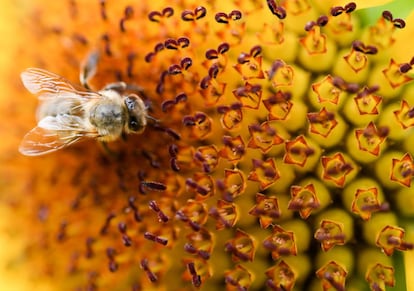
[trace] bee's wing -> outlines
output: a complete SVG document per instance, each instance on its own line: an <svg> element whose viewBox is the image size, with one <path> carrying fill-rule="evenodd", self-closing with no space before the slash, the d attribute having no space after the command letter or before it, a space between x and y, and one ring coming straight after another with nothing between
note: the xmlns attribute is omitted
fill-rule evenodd
<svg viewBox="0 0 414 291"><path fill-rule="evenodd" d="M38 126L34 128L25 135L20 145L19 150L22 154L29 156L36 156L52 152L61 149L81 140L86 137L98 137L98 133L95 131L86 131L84 125L83 127L81 118L77 116L66 115L56 116L57 117L48 116L39 121Z"/></svg>
<svg viewBox="0 0 414 291"><path fill-rule="evenodd" d="M53 98L76 99L78 100L82 98L88 99L101 98L101 96L97 93L78 89L67 80L62 77L45 70L36 68L29 68L21 73L21 79L24 85L29 92L38 96L39 100L44 101Z"/></svg>

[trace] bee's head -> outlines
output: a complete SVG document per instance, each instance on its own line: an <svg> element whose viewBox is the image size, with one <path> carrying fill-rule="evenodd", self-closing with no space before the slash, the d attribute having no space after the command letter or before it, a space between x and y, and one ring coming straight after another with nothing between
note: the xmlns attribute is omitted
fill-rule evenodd
<svg viewBox="0 0 414 291"><path fill-rule="evenodd" d="M141 98L134 94L132 94L125 97L124 102L126 106L128 115L127 122L125 126L126 133L132 132L133 133L141 133L144 129L147 123L147 108Z"/></svg>

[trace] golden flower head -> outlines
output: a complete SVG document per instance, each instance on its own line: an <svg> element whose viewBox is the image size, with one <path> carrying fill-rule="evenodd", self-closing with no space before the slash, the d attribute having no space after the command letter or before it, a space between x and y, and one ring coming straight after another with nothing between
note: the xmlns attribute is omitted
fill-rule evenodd
<svg viewBox="0 0 414 291"><path fill-rule="evenodd" d="M410 187L414 172L413 131L414 121L413 52L404 35L413 30L411 24L385 10L373 24L361 25L362 14L358 9L385 1L364 1L352 2L295 0L267 1L123 1L37 1L21 9L26 49L20 49L19 70L29 66L47 69L75 82L80 70L97 70L87 80L92 90L98 91L109 83L123 81L145 101L151 118L145 132L108 144L109 150L101 150L96 142L90 139L46 156L31 158L14 156L14 148L1 156L11 166L4 170L5 200L18 219L13 227L25 245L21 258L13 260L15 268L28 268L32 279L49 278L55 290L187 290L192 288L238 290L346 290L384 290L390 286L405 287L401 252L413 250L413 194ZM6 116L13 119L19 136L34 124L35 100L20 89L13 89L20 94L9 101Z"/></svg>

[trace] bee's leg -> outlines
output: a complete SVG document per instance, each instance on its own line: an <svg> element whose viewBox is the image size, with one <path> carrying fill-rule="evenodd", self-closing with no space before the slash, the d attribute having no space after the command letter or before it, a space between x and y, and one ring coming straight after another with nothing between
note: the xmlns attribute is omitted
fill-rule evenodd
<svg viewBox="0 0 414 291"><path fill-rule="evenodd" d="M85 61L81 66L80 75L80 82L86 89L91 90L91 88L88 83L88 82L96 73L99 60L99 54L96 50L89 55L88 56Z"/></svg>

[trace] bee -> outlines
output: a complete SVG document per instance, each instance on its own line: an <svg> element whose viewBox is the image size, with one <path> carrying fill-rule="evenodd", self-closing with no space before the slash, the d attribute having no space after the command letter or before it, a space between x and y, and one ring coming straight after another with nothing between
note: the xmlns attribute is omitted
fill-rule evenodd
<svg viewBox="0 0 414 291"><path fill-rule="evenodd" d="M126 134L138 134L143 132L147 124L148 114L148 109L143 100L136 94L122 94L127 88L125 83L120 82L107 85L101 90L96 92L89 89L86 82L94 72L89 68L85 74L81 74L81 81L84 85L85 89L77 87L64 78L48 71L36 68L29 68L21 73L21 80L28 91L38 97L40 103L37 109L37 125L25 135L20 145L19 150L23 155L32 156L42 155L56 151L88 138L95 138L103 142L113 141Z"/></svg>

